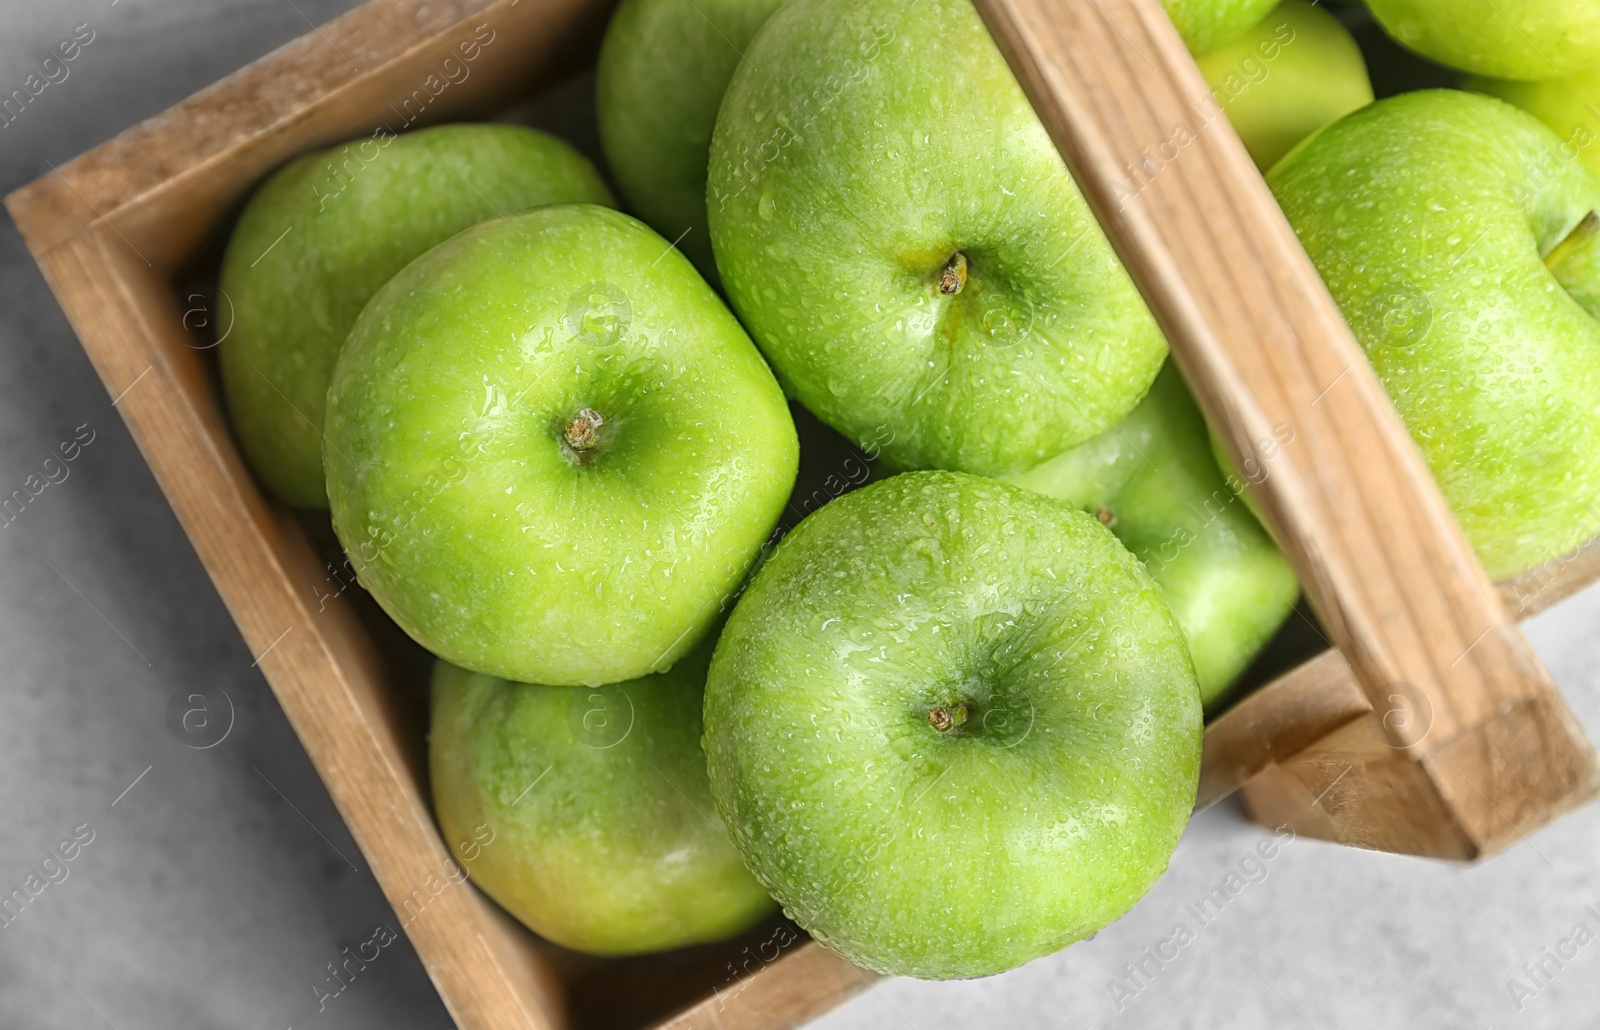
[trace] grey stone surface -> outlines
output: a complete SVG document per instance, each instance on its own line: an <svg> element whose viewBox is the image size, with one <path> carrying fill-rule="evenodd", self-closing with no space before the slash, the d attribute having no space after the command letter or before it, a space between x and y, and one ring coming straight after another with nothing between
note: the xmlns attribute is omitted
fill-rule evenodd
<svg viewBox="0 0 1600 1030"><path fill-rule="evenodd" d="M394 918L10 221L0 219L0 492L10 492L79 432L93 440L0 537L0 887L21 883L65 836L93 837L18 918L0 930L0 1026L38 1028L442 1028L450 1022L413 953L400 941L319 1013L312 987L326 988L326 964ZM1481 866L1465 868L1294 841L1282 847L1206 927L1188 910L1268 836L1227 804L1194 820L1168 875L1134 911L1090 941L1003 977L951 984L885 983L816 1024L828 1030L975 1026L1268 1028L1592 1026L1600 1016L1600 944L1588 943L1538 983L1521 970L1567 940L1579 922L1600 933L1600 807L1577 812ZM344 9L345 0L74 0L45 4L0 1L0 93L16 88L54 46L88 24L95 38L55 83L0 133L0 192L17 187ZM1533 623L1532 638L1593 735L1600 727L1600 592L1592 590ZM169 700L205 688L224 688L237 706L230 735L211 749L193 749L167 728ZM1107 983L1171 936L1182 921L1195 936L1119 1006ZM1507 984L1516 977L1534 991L1517 1008Z"/></svg>

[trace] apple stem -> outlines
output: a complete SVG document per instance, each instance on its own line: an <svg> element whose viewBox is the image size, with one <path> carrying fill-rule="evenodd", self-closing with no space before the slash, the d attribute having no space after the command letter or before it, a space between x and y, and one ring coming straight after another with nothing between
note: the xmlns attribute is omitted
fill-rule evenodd
<svg viewBox="0 0 1600 1030"><path fill-rule="evenodd" d="M1096 519L1103 525L1110 527L1114 526L1116 519L1115 515L1110 508L1102 507L1096 513Z"/></svg>
<svg viewBox="0 0 1600 1030"><path fill-rule="evenodd" d="M953 296L960 293L966 284L968 273L968 262L965 254L958 250L950 257L939 278L938 285L939 293L945 296Z"/></svg>
<svg viewBox="0 0 1600 1030"><path fill-rule="evenodd" d="M1600 319L1600 251L1595 250L1595 241L1600 238L1600 214L1592 211L1544 258L1544 263L1559 283L1575 301L1593 316Z"/></svg>
<svg viewBox="0 0 1600 1030"><path fill-rule="evenodd" d="M564 427L563 438L566 445L580 462L584 462L587 457L586 453L596 446L598 439L598 430L604 423L604 418L594 409L586 407L580 410Z"/></svg>
<svg viewBox="0 0 1600 1030"><path fill-rule="evenodd" d="M969 707L964 701L948 706L941 705L928 709L928 721L932 727L942 733L949 732L965 722L969 714Z"/></svg>

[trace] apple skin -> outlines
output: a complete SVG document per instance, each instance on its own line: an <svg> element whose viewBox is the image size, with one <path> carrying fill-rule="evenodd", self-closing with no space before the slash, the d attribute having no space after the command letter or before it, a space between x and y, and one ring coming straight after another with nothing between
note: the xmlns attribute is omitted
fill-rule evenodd
<svg viewBox="0 0 1600 1030"><path fill-rule="evenodd" d="M707 201L713 245L727 295L791 395L849 439L864 444L883 425L895 430L884 457L899 469L935 467L998 475L1024 470L1104 430L1132 409L1154 378L1166 351L1163 337L968 0L792 0L759 31L730 83L713 137ZM958 252L969 264L953 295L940 292Z"/></svg>
<svg viewBox="0 0 1600 1030"><path fill-rule="evenodd" d="M1569 294L1542 260L1600 203L1600 182L1578 163L1563 156L1559 139L1536 119L1494 98L1439 89L1388 98L1351 115L1306 140L1270 173L1268 181L1420 448L1471 544L1493 579L1503 579L1538 565L1595 535L1600 490L1600 323Z"/></svg>
<svg viewBox="0 0 1600 1030"><path fill-rule="evenodd" d="M225 251L219 285L232 310L232 327L217 349L231 421L250 467L273 494L293 506L326 508L321 436L327 387L340 346L364 305L385 282L418 255L465 228L497 214L564 200L611 204L611 196L591 164L566 143L530 128L497 124L458 124L374 137L303 155L277 170L248 201Z"/></svg>
<svg viewBox="0 0 1600 1030"><path fill-rule="evenodd" d="M722 97L748 43L782 0L624 0L609 23L599 56L597 79L597 117L602 145L621 194L639 217L681 248L709 279L717 274L706 223L706 175L712 134Z"/></svg>
<svg viewBox="0 0 1600 1030"><path fill-rule="evenodd" d="M1189 50L1195 55L1203 55L1232 42L1246 33L1270 13L1278 0L1163 0L1163 6Z"/></svg>
<svg viewBox="0 0 1600 1030"><path fill-rule="evenodd" d="M554 205L484 222L427 252L385 285L363 312L340 355L328 396L326 468L333 523L362 583L398 624L425 647L454 664L507 679L558 685L615 683L665 669L702 639L741 582L788 500L798 464L795 428L778 385L738 323L684 257L654 232L626 215L593 205ZM582 458L567 443L574 420L587 409L604 417Z"/></svg>
<svg viewBox="0 0 1600 1030"><path fill-rule="evenodd" d="M1289 617L1299 593L1297 577L1268 534L1229 487L1211 454L1205 422L1175 367L1169 362L1139 406L1115 428L1011 481L1099 516L1151 574L1183 629L1195 667L1202 702L1210 709Z"/></svg>
<svg viewBox="0 0 1600 1030"><path fill-rule="evenodd" d="M1600 8L1590 0L1484 0L1480 3L1457 0L1367 0L1373 17L1393 39L1422 55L1447 66L1475 74L1512 79L1549 79L1580 73L1600 62Z"/></svg>
<svg viewBox="0 0 1600 1030"><path fill-rule="evenodd" d="M790 915L822 943L857 964L890 974L927 978L973 977L1010 969L1091 934L1133 906L1166 867L1195 799L1201 739L1200 698L1181 630L1142 565L1093 517L1039 494L961 472L904 473L848 494L807 517L760 569L721 634L707 679L704 746L716 805L751 869ZM934 728L935 708L968 703L967 720L946 730Z"/></svg>
<svg viewBox="0 0 1600 1030"><path fill-rule="evenodd" d="M710 646L705 645L667 672L596 689L514 683L439 663L434 674L429 754L435 810L445 839L474 883L530 928L556 944L595 955L624 955L664 950L728 938L774 910L775 905L731 845L711 799L700 742L702 694Z"/></svg>
<svg viewBox="0 0 1600 1030"><path fill-rule="evenodd" d="M1555 131L1563 141L1566 152L1580 159L1591 172L1600 174L1600 66L1572 76L1542 81L1521 81L1469 76L1463 81L1466 88L1498 97L1534 115Z"/></svg>
<svg viewBox="0 0 1600 1030"><path fill-rule="evenodd" d="M1299 0L1286 0L1243 37L1196 60L1200 69L1257 166L1266 171L1310 133L1373 101L1373 91L1359 46L1340 21L1324 9Z"/></svg>

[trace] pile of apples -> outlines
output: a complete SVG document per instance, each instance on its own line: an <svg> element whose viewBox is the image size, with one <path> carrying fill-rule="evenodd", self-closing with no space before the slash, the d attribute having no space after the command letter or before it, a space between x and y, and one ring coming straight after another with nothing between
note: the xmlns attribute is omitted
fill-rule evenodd
<svg viewBox="0 0 1600 1030"><path fill-rule="evenodd" d="M439 658L432 696L431 781L440 828L478 885L539 934L581 952L626 955L727 938L781 908L818 940L865 967L929 979L994 974L1086 937L1134 905L1165 868L1194 804L1203 720L1292 611L1299 585L1217 454L1154 321L968 0L624 0L608 31L598 67L598 128L625 215L601 175L564 141L514 124L446 125L310 153L277 170L243 209L220 274L236 320L219 356L238 442L264 485L290 505L326 508L360 583L402 629ZM1463 87L1374 99L1362 53L1348 29L1369 15L1291 0L1165 0L1170 14L1360 340L1485 566L1500 578L1540 565L1600 532L1600 145L1600 5L1587 0L1370 0L1370 15L1400 44L1469 76ZM1143 176L1181 174L1182 148L1168 163L1129 165L1131 191Z"/></svg>

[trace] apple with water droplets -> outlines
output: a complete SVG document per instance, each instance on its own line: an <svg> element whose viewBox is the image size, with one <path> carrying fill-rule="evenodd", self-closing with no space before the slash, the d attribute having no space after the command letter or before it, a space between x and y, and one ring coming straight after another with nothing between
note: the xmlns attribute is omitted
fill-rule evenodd
<svg viewBox="0 0 1600 1030"><path fill-rule="evenodd" d="M773 903L732 846L712 803L700 741L704 677L711 650L709 641L668 671L598 688L560 687L506 681L439 662L433 680L429 742L430 778L434 804L444 838L471 880L534 931L565 947L593 954L622 955L664 950L727 938L774 910Z"/></svg>
<svg viewBox="0 0 1600 1030"><path fill-rule="evenodd" d="M482 223L425 253L383 287L362 313L340 355L329 392L324 461L334 526L363 585L405 631L435 654L470 670L524 682L560 685L613 683L667 669L708 634L735 594L789 499L799 448L786 401L759 353L724 304L669 242L629 216L591 204L542 207Z"/></svg>
<svg viewBox="0 0 1600 1030"><path fill-rule="evenodd" d="M1322 130L1290 153L1268 176L1271 186L1423 454L1458 521L1490 575L1499 580L1524 572L1600 534L1600 217L1600 183L1539 120L1499 100L1463 91L1434 89L1381 100Z"/></svg>
<svg viewBox="0 0 1600 1030"><path fill-rule="evenodd" d="M1129 909L1165 869L1195 800L1201 741L1201 699L1182 631L1145 569L1096 518L1048 497L970 474L909 472L847 494L804 519L756 574L719 638L705 690L705 753L716 806L750 868L790 915L819 941L857 964L888 973L926 978L972 977L1009 969L1088 936Z"/></svg>
<svg viewBox="0 0 1600 1030"><path fill-rule="evenodd" d="M1105 430L1130 411L1149 387L1166 353L1164 338L1069 174L1057 150L968 0L791 0L757 32L729 85L712 140L706 204L717 265L729 299L789 393L852 441L865 444L887 425L894 434L883 455L896 468L947 468L994 476L1024 470Z"/></svg>

